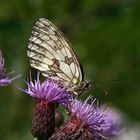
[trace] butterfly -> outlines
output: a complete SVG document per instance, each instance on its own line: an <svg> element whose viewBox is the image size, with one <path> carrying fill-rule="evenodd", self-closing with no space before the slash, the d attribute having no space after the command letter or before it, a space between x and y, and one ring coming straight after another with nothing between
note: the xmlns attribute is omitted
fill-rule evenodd
<svg viewBox="0 0 140 140"><path fill-rule="evenodd" d="M82 67L75 52L71 46L73 46L71 44L65 35L61 32L59 28L54 25L53 23L48 20L44 18L39 18L39 20L34 24L33 29L30 37L28 46L27 55L29 57L30 65L34 68L41 72L43 76L51 78L56 80L60 82L63 86L67 87L67 90L72 92L76 94L81 94L84 90L88 89L90 85L89 82L85 81L84 80L83 68Z"/></svg>

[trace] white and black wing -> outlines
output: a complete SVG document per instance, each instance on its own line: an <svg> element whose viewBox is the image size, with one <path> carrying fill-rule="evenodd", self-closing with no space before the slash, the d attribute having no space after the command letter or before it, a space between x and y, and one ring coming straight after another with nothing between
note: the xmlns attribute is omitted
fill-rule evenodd
<svg viewBox="0 0 140 140"><path fill-rule="evenodd" d="M69 41L68 40L58 28L48 20L43 18L40 18L36 23L34 27L30 38L29 39L28 51L27 54L30 60L30 65L40 71L44 76L48 77L53 76L51 77L56 77L63 82L75 84L80 82L83 80L83 76L82 69L78 60L73 50Z"/></svg>

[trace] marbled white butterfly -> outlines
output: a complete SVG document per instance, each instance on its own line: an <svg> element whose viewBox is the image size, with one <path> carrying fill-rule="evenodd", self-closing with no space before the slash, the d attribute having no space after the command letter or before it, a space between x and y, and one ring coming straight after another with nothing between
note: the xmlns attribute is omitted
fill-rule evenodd
<svg viewBox="0 0 140 140"><path fill-rule="evenodd" d="M62 85L67 87L68 90L77 94L84 91L85 89L89 87L89 82L84 81L84 79L82 67L79 62L77 57L69 41L59 29L52 23L48 20L43 18L40 18L36 23L34 27L33 28L32 33L29 39L29 41L27 55L29 58L31 67L33 67L41 72L43 76L58 80L59 80Z"/></svg>

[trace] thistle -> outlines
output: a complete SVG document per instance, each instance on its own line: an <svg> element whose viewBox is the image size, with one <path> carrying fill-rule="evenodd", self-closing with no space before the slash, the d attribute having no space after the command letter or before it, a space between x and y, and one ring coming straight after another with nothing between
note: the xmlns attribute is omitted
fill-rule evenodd
<svg viewBox="0 0 140 140"><path fill-rule="evenodd" d="M52 137L48 140L68 140L66 139L73 140L100 140L104 138L107 139L111 138L120 134L119 123L119 119L113 117L113 114L110 109L103 106L98 107L98 106L92 103L93 104L88 104L87 101L89 100L82 102L75 99L74 99L69 106L70 118L61 129L54 133Z"/></svg>
<svg viewBox="0 0 140 140"><path fill-rule="evenodd" d="M30 79L27 83L27 89L26 89L23 91L32 97L36 100L36 104L34 109L32 123L32 127L31 131L33 136L39 139L46 139L50 137L54 132L55 126L55 103L58 103L64 106L65 106L69 103L70 95L66 90L59 85L59 83L54 80L50 79L48 79L45 81L41 83L39 79L39 74L38 74L37 78L38 79L33 82L31 78Z"/></svg>
<svg viewBox="0 0 140 140"><path fill-rule="evenodd" d="M12 83L12 81L21 76L19 75L15 76L17 77L10 78L9 74L10 76L10 73L6 73L6 71L4 67L4 58L2 57L2 53L0 50L0 86L6 86Z"/></svg>

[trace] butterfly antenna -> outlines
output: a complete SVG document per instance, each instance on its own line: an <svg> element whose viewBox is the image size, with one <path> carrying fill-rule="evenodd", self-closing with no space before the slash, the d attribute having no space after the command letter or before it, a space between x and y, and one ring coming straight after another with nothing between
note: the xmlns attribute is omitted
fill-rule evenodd
<svg viewBox="0 0 140 140"><path fill-rule="evenodd" d="M94 85L98 87L107 95L107 93L108 93L106 89L104 89L104 87L98 84L94 81L92 81L88 83L93 84L94 82Z"/></svg>
<svg viewBox="0 0 140 140"><path fill-rule="evenodd" d="M119 79L112 79L108 80L101 80L91 81L91 83L95 82L93 83L98 82L117 82L121 80Z"/></svg>

